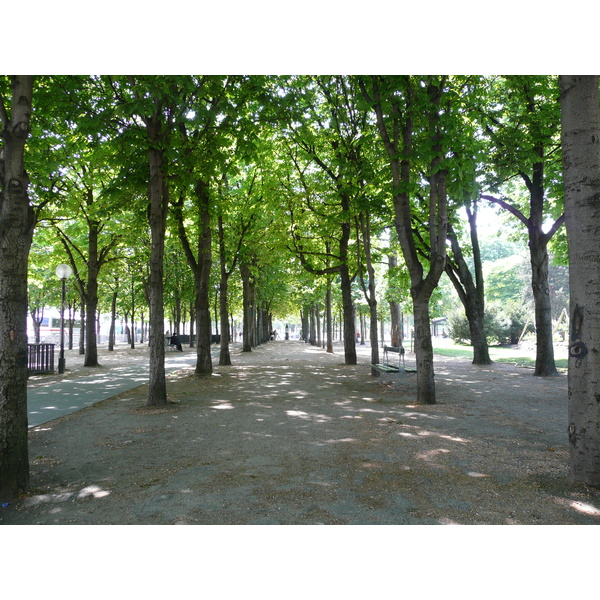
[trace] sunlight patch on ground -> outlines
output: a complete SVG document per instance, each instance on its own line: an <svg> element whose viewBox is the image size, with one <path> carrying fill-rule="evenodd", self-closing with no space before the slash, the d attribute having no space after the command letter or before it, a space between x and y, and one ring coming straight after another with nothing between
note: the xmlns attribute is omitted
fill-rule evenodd
<svg viewBox="0 0 600 600"><path fill-rule="evenodd" d="M99 498L107 496L111 493L106 490L102 490L99 486L91 485L84 488L78 493L78 498L84 498L89 496L93 496L95 498Z"/></svg>
<svg viewBox="0 0 600 600"><path fill-rule="evenodd" d="M433 419L452 420L456 420L456 417L437 415L433 415L425 413L417 412L407 412L403 411L398 413L401 415L408 418L415 419L420 418ZM416 408L413 406L407 406L407 408Z"/></svg>
<svg viewBox="0 0 600 600"><path fill-rule="evenodd" d="M476 472L467 472L467 476L475 478L486 478L491 476L489 475Z"/></svg>
<svg viewBox="0 0 600 600"><path fill-rule="evenodd" d="M594 516L600 516L600 509L597 508L590 504L580 502L576 501L570 502L570 507L578 511L587 515Z"/></svg>
<svg viewBox="0 0 600 600"><path fill-rule="evenodd" d="M600 510L591 504L578 501L571 500L567 498L555 497L554 499L556 503L564 508L571 509L588 516L596 517L600 517Z"/></svg>
<svg viewBox="0 0 600 600"><path fill-rule="evenodd" d="M243 431L242 433L247 436L253 437L266 438L272 438L276 437L272 434L268 433L250 432L248 431Z"/></svg>
<svg viewBox="0 0 600 600"><path fill-rule="evenodd" d="M398 432L398 435L409 438L413 438L416 439L422 437L435 437L441 439L462 443L471 443L471 440L466 439L438 433L431 431L422 429L414 433L412 433L405 431ZM415 429L417 428L414 426L405 425L404 427ZM388 422L399 422L394 420Z"/></svg>
<svg viewBox="0 0 600 600"><path fill-rule="evenodd" d="M229 402L225 401L220 403L212 406L213 409L222 410L227 410L234 409L234 406Z"/></svg>
<svg viewBox="0 0 600 600"><path fill-rule="evenodd" d="M96 485L90 485L77 492L60 492L52 494L41 494L33 496L27 499L24 506L34 506L54 502L65 502L71 500L87 498L87 497L100 498L110 495L110 491L103 489Z"/></svg>
<svg viewBox="0 0 600 600"><path fill-rule="evenodd" d="M461 524L457 522L447 518L441 518L440 520L439 518L439 523L443 525L459 525Z"/></svg>
<svg viewBox="0 0 600 600"><path fill-rule="evenodd" d="M471 440L466 439L458 437L455 437L447 435L439 435L438 437L452 441L454 441L462 443L471 443Z"/></svg>
<svg viewBox="0 0 600 600"><path fill-rule="evenodd" d="M326 415L316 414L311 414L301 411L293 410L289 410L285 412L288 416L295 417L305 420L315 421L320 423L330 421L332 418Z"/></svg>
<svg viewBox="0 0 600 600"><path fill-rule="evenodd" d="M417 454L417 458L420 460L429 461L434 459L441 454L450 453L450 450L442 448L438 449L434 449L423 452Z"/></svg>

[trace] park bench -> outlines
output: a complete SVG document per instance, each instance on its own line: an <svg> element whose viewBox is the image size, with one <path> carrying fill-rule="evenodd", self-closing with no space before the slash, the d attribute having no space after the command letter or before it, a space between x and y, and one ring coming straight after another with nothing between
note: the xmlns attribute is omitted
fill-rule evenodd
<svg viewBox="0 0 600 600"><path fill-rule="evenodd" d="M389 360L389 354L390 352L398 354L398 368L404 366L404 362L405 350L403 346L397 347L384 345L383 351L384 353L384 364L391 364Z"/></svg>
<svg viewBox="0 0 600 600"><path fill-rule="evenodd" d="M416 372L416 369L406 368L404 359L405 351L403 346L397 347L384 345L383 352L384 362L381 364L371 364L370 367L380 373L381 375L393 377L395 379L399 380L403 379L407 372ZM389 353L398 353L398 364L391 364L389 357Z"/></svg>

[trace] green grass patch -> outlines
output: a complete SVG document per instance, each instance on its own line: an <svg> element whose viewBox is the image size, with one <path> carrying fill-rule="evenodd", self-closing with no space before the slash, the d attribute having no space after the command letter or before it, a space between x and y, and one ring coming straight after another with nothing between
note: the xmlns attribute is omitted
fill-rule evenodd
<svg viewBox="0 0 600 600"><path fill-rule="evenodd" d="M520 350L510 348L490 346L489 351L490 358L494 362L509 363L525 367L535 367L535 357L528 355L523 355ZM471 346L467 346L451 345L446 342L443 346L436 346L434 343L434 354L446 356L466 358L472 360L473 356L473 350ZM555 359L556 369L568 369L568 359Z"/></svg>

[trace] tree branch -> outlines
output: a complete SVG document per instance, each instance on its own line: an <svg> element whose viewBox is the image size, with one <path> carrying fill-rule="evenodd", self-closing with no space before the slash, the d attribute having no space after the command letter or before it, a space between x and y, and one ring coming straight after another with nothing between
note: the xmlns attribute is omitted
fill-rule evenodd
<svg viewBox="0 0 600 600"><path fill-rule="evenodd" d="M480 198L487 200L500 206L515 216L520 220L529 228L529 219L524 216L519 210L504 200L495 197L490 195L480 195Z"/></svg>

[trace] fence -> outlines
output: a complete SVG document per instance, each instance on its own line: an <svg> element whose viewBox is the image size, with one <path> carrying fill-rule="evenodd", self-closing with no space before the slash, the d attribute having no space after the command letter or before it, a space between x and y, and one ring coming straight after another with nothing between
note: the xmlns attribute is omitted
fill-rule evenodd
<svg viewBox="0 0 600 600"><path fill-rule="evenodd" d="M54 364L55 344L41 343L39 344L28 344L28 370L29 374L38 374L55 372Z"/></svg>

